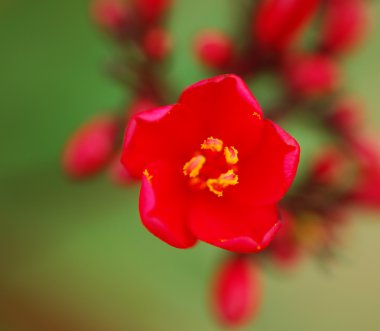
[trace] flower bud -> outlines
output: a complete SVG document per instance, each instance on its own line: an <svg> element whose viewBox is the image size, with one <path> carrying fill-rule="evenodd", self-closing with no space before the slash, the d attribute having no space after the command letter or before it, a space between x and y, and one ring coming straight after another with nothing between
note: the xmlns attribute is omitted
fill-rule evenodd
<svg viewBox="0 0 380 331"><path fill-rule="evenodd" d="M213 68L222 69L228 67L231 63L233 59L234 53L234 49L233 42L229 36L218 30L207 30L198 35L195 41L195 51L197 56L201 62L205 65Z"/></svg>
<svg viewBox="0 0 380 331"><path fill-rule="evenodd" d="M342 173L344 173L345 161L344 157L339 150L331 148L324 150L316 159L312 167L312 174L311 174L313 181L323 184L328 185L333 185L338 183L342 177Z"/></svg>
<svg viewBox="0 0 380 331"><path fill-rule="evenodd" d="M290 59L286 65L285 74L285 79L287 84L294 94L306 97L313 97L318 96L335 91L339 87L340 81L340 71L338 66L331 58L320 55L312 55L308 56L296 56Z"/></svg>
<svg viewBox="0 0 380 331"><path fill-rule="evenodd" d="M374 208L380 208L380 155L379 150L380 142L361 137L362 138L351 141L351 147L356 157L359 167L358 179L351 195L354 201L366 206Z"/></svg>
<svg viewBox="0 0 380 331"><path fill-rule="evenodd" d="M256 265L252 261L242 257L234 257L223 264L217 275L213 295L213 302L214 308L218 317L223 324L234 326L246 322L251 318L255 316L258 310L261 300L261 289L259 276L259 272Z"/></svg>
<svg viewBox="0 0 380 331"><path fill-rule="evenodd" d="M143 49L148 58L155 61L160 61L164 59L168 55L172 48L172 42L171 38L169 34L165 29L159 28L151 28L146 34L143 39Z"/></svg>
<svg viewBox="0 0 380 331"><path fill-rule="evenodd" d="M91 7L92 17L99 27L108 32L115 35L119 34L126 23L128 19L126 9L120 0L94 0Z"/></svg>
<svg viewBox="0 0 380 331"><path fill-rule="evenodd" d="M273 51L280 51L285 49L292 45L292 44L299 35L310 20L312 16L316 11L321 0L267 0L265 1L260 1L256 15L253 20L253 36L261 47Z"/></svg>
<svg viewBox="0 0 380 331"><path fill-rule="evenodd" d="M348 51L357 45L364 37L369 27L369 15L368 4L366 0L328 0L326 3L326 13L323 22L321 41L321 48L329 52L339 53Z"/></svg>
<svg viewBox="0 0 380 331"><path fill-rule="evenodd" d="M64 149L62 162L64 170L70 177L78 179L88 177L97 173L107 165L112 157L115 149L116 140L119 132L117 122L115 118L111 116L102 116L93 119L78 129L68 141Z"/></svg>
<svg viewBox="0 0 380 331"><path fill-rule="evenodd" d="M296 221L294 216L290 213L286 211L282 211L282 225L280 229L274 238L274 239L268 248L274 261L279 268L284 269L288 269L295 266L300 259L300 247L295 237L295 233Z"/></svg>
<svg viewBox="0 0 380 331"><path fill-rule="evenodd" d="M330 124L339 131L347 135L350 135L358 130L362 126L363 120L363 111L364 107L360 100L351 97L347 97L339 101L333 105L332 113L328 117L327 119Z"/></svg>
<svg viewBox="0 0 380 331"><path fill-rule="evenodd" d="M134 0L134 2L138 16L140 17L142 21L148 24L153 24L160 20L169 8L172 2L171 0Z"/></svg>

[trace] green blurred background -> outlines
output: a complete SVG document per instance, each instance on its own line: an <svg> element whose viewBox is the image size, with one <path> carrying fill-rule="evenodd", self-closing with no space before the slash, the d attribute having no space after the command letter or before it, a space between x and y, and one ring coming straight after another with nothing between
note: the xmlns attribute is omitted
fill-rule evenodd
<svg viewBox="0 0 380 331"><path fill-rule="evenodd" d="M123 101L121 88L106 78L101 69L104 62L112 57L112 45L96 31L88 16L89 0L0 0L0 245L0 331L107 331L138 330L161 331L220 330L210 314L207 296L211 275L223 255L222 251L202 244L191 250L183 251L168 247L148 233L140 224L137 211L138 187L127 190L113 187L105 177L83 184L68 182L62 174L59 165L60 152L66 139L75 128L95 113L117 106ZM355 330L380 331L380 261L378 257L380 230L379 216L361 210L351 215L356 224L348 232L340 251L341 259L327 271L310 260L293 272L283 275L269 271L264 273L264 299L260 316L246 330L309 330ZM175 38L176 54L168 75L181 88L206 76L191 56L189 44L193 34L203 27L222 27L228 30L233 28L232 0L177 0L170 24ZM379 97L380 75L380 27L376 27L362 48L343 62L348 89L366 100L372 129L380 129ZM302 121L288 126L289 131L299 139L304 150L303 163L307 161L313 147L311 141L323 141L310 122ZM271 90L258 87L259 98L270 98ZM380 5L377 1L373 11L379 22Z"/></svg>

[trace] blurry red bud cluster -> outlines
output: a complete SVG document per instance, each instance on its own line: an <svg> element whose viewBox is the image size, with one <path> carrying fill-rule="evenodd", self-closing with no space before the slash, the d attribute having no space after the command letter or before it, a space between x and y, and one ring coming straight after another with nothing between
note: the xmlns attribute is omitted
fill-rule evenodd
<svg viewBox="0 0 380 331"><path fill-rule="evenodd" d="M171 37L167 30L163 28L162 23L171 5L171 0L135 0L131 1L123 0L94 0L92 4L91 11L93 19L100 28L118 40L120 45L124 47L128 46L128 43L132 43L140 48L150 60L159 61L163 60L171 51Z"/></svg>

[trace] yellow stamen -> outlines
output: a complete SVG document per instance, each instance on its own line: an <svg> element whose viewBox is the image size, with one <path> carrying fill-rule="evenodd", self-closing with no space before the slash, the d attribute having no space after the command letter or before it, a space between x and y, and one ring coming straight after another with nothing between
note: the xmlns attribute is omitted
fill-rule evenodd
<svg viewBox="0 0 380 331"><path fill-rule="evenodd" d="M253 116L258 118L260 121L262 118L262 117L259 113L255 112L254 111Z"/></svg>
<svg viewBox="0 0 380 331"><path fill-rule="evenodd" d="M235 148L231 146L232 147L225 147L224 149L224 153L226 161L229 165L233 165L237 164L239 159L238 158L238 152Z"/></svg>
<svg viewBox="0 0 380 331"><path fill-rule="evenodd" d="M151 182L153 178L153 174L152 176L146 168L143 173L143 174L149 182Z"/></svg>
<svg viewBox="0 0 380 331"><path fill-rule="evenodd" d="M203 155L200 155L193 157L191 160L184 165L183 170L184 175L188 176L191 178L197 177L199 174L199 173L206 161L206 159Z"/></svg>
<svg viewBox="0 0 380 331"><path fill-rule="evenodd" d="M219 139L211 137L210 137L206 139L201 146L201 149L205 150L209 150L213 151L218 152L222 151L223 147L223 141Z"/></svg>
<svg viewBox="0 0 380 331"><path fill-rule="evenodd" d="M206 183L210 191L215 194L219 197L223 196L224 189L230 186L233 186L238 184L238 175L233 172L235 171L231 169L225 173L220 175L218 178L214 179L208 179Z"/></svg>

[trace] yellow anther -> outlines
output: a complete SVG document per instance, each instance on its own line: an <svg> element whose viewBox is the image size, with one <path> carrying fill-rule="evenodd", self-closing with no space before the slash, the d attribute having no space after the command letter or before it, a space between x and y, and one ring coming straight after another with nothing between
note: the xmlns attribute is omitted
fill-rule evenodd
<svg viewBox="0 0 380 331"><path fill-rule="evenodd" d="M199 174L199 173L206 161L206 159L203 155L199 155L194 157L191 160L185 164L183 168L183 172L185 176L189 176L191 178L197 177Z"/></svg>
<svg viewBox="0 0 380 331"><path fill-rule="evenodd" d="M253 112L253 116L258 118L260 121L262 118L262 117L259 113L255 112Z"/></svg>
<svg viewBox="0 0 380 331"><path fill-rule="evenodd" d="M143 174L149 182L151 182L153 178L153 174L152 176L146 168L143 173Z"/></svg>
<svg viewBox="0 0 380 331"><path fill-rule="evenodd" d="M210 191L215 194L219 197L223 196L224 189L230 186L233 186L238 184L238 175L233 172L235 171L231 169L225 173L220 175L218 178L214 179L208 179L206 183Z"/></svg>
<svg viewBox="0 0 380 331"><path fill-rule="evenodd" d="M237 164L239 159L238 158L238 152L235 148L231 146L232 147L225 147L224 149L224 153L226 161L229 165L233 165Z"/></svg>
<svg viewBox="0 0 380 331"><path fill-rule="evenodd" d="M201 146L201 149L205 150L209 150L213 151L218 152L222 151L223 147L223 141L219 139L211 137L210 137L206 139Z"/></svg>

